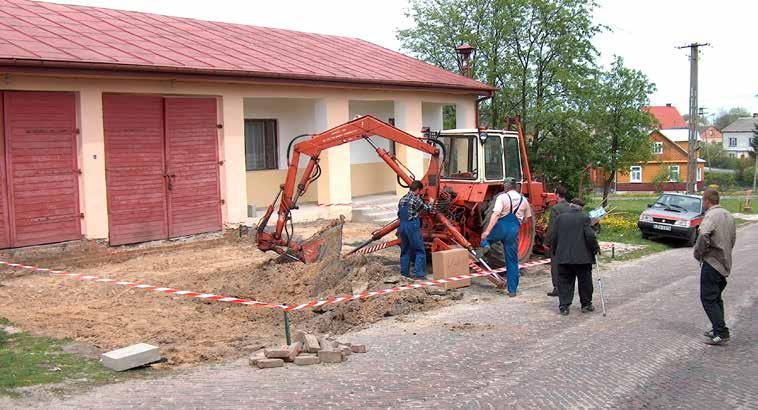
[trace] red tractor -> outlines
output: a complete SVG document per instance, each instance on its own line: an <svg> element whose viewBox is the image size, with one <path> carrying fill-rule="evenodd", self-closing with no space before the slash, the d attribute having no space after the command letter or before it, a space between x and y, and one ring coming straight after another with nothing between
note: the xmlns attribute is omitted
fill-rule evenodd
<svg viewBox="0 0 758 410"><path fill-rule="evenodd" d="M415 179L420 179L424 185L423 197L434 204L434 212L422 215L422 234L428 249L432 252L458 246L465 247L476 260L474 249L481 241L481 234L488 220L495 196L502 192L505 177L513 177L522 182L522 192L527 197L532 208L533 217L522 224L519 241L519 256L522 261L528 259L533 251L541 252L545 229L541 218L547 208L556 202L555 195L545 192L543 183L533 181L526 156L523 134L518 119L509 122L509 127L516 130L458 129L432 133L426 130L423 138L418 138L371 116L364 116L304 140L294 145L285 182L257 226L257 241L259 249L278 253L306 263L317 261L322 257L321 246L324 240L318 237L303 243L294 243L287 229L292 210L297 209L297 202L320 174L319 157L323 150L363 139L372 145L378 155L397 175L398 183L405 187ZM429 165L425 175L420 178L411 174L396 157L374 143L371 139L377 137L387 139L429 155ZM365 247L395 231L400 222L396 220L373 232L371 238L350 253L381 249L400 244L396 237L380 246ZM502 251L494 248L488 253L489 263L479 260L486 268L503 266ZM267 232L265 228L274 212L278 200L278 218L274 232ZM311 158L298 182L297 173L301 154Z"/></svg>

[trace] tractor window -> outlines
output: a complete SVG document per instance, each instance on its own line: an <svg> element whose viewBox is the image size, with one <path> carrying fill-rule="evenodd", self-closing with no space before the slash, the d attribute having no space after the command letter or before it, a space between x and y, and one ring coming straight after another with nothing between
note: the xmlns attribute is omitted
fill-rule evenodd
<svg viewBox="0 0 758 410"><path fill-rule="evenodd" d="M522 181L522 176L519 147L517 138L509 137L504 138L505 147L504 151L505 169L505 176L514 178L518 181Z"/></svg>
<svg viewBox="0 0 758 410"><path fill-rule="evenodd" d="M503 180L503 161L504 159L502 147L502 140L499 136L489 138L484 142L485 178L487 180Z"/></svg>
<svg viewBox="0 0 758 410"><path fill-rule="evenodd" d="M464 136L440 136L439 140L445 147L445 153L444 164L442 172L442 178L453 179L476 179L478 175L477 138L474 136Z"/></svg>

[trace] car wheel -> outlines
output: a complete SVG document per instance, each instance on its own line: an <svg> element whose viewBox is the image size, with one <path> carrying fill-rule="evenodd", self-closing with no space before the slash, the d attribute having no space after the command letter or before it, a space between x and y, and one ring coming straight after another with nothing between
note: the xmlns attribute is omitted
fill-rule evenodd
<svg viewBox="0 0 758 410"><path fill-rule="evenodd" d="M695 245L698 235L698 230L695 228L690 231L690 232L689 236L687 240L687 246L691 247Z"/></svg>

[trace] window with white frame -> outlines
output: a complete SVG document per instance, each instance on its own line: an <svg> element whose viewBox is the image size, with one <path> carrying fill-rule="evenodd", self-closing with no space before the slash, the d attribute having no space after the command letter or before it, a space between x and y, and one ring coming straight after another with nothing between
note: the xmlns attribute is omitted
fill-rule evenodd
<svg viewBox="0 0 758 410"><path fill-rule="evenodd" d="M699 182L703 181L702 170L702 168L698 167L696 169L696 181Z"/></svg>
<svg viewBox="0 0 758 410"><path fill-rule="evenodd" d="M727 154L730 156L728 157L733 158L737 158L737 154L733 152L731 152Z"/></svg>
<svg viewBox="0 0 758 410"><path fill-rule="evenodd" d="M663 152L663 142L654 142L652 145L652 153L655 154L662 154Z"/></svg>
<svg viewBox="0 0 758 410"><path fill-rule="evenodd" d="M737 147L737 138L735 137L730 137L728 143L729 143L729 147Z"/></svg>
<svg viewBox="0 0 758 410"><path fill-rule="evenodd" d="M679 165L670 165L669 168L669 181L672 182L679 182L680 178L680 169Z"/></svg>
<svg viewBox="0 0 758 410"><path fill-rule="evenodd" d="M630 167L630 182L635 183L641 183L642 181L642 167L640 166L634 166Z"/></svg>

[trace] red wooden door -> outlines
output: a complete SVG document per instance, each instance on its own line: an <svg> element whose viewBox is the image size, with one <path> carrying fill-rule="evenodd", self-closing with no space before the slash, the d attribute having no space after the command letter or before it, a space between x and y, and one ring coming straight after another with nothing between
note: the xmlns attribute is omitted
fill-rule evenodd
<svg viewBox="0 0 758 410"><path fill-rule="evenodd" d="M168 216L169 236L174 237L221 230L222 226L221 218L218 153L218 140L216 100L212 98L165 98L166 167L169 180L168 189Z"/></svg>
<svg viewBox="0 0 758 410"><path fill-rule="evenodd" d="M78 173L76 131L76 110L75 95L71 93L43 92L4 92L4 117L7 190L10 237L10 246L16 247L81 239L81 230L78 191Z"/></svg>
<svg viewBox="0 0 758 410"><path fill-rule="evenodd" d="M0 160L0 248L5 248L10 247L10 231L8 215L7 189L6 166L4 160ZM5 149L4 116L3 102L4 98L4 93L0 91L0 155L4 157Z"/></svg>
<svg viewBox="0 0 758 410"><path fill-rule="evenodd" d="M114 95L104 95L103 99L106 163L106 176L109 220L109 240L112 245L126 244L159 239L168 238L166 191L166 181L164 163L164 127L163 98L158 96Z"/></svg>

